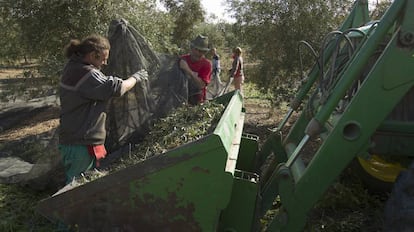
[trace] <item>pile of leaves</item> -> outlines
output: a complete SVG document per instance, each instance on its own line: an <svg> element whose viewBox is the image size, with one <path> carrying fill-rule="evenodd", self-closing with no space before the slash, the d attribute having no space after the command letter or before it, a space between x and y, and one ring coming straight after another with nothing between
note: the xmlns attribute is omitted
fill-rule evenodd
<svg viewBox="0 0 414 232"><path fill-rule="evenodd" d="M213 132L224 111L224 105L212 101L204 104L193 106L184 105L176 109L166 117L158 120L153 125L149 133L141 143L135 145L130 154L128 154L110 167L110 171L118 170L137 163L155 155L159 155L179 146L199 139Z"/></svg>
<svg viewBox="0 0 414 232"><path fill-rule="evenodd" d="M166 117L158 119L152 126L149 134L145 137L143 141L138 144L134 144L130 151L122 156L108 167L98 170L92 170L85 173L81 176L77 178L66 188L61 191L66 191L78 186L102 177L114 172L136 164L156 155L161 155L170 150L179 146L199 139L212 132L220 119L225 107L221 104L212 101L204 104L194 106L184 105L175 109Z"/></svg>

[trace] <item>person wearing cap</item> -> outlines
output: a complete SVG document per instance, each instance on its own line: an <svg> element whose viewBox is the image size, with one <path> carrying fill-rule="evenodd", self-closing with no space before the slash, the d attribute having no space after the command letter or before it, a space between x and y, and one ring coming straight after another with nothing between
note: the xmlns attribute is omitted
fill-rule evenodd
<svg viewBox="0 0 414 232"><path fill-rule="evenodd" d="M191 105L196 105L201 103L206 100L206 87L210 82L212 67L211 62L204 55L210 50L208 46L208 37L199 35L191 42L190 46L191 50L189 54L181 55L179 62L179 66L183 71L186 75L189 80L189 92L188 103Z"/></svg>

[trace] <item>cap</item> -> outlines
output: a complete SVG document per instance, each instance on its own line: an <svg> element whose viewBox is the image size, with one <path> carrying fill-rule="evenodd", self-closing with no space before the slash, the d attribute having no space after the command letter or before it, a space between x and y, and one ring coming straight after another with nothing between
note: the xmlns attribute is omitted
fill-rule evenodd
<svg viewBox="0 0 414 232"><path fill-rule="evenodd" d="M200 35L198 35L191 43L191 47L199 50L204 51L206 52L210 50L208 46L208 37Z"/></svg>

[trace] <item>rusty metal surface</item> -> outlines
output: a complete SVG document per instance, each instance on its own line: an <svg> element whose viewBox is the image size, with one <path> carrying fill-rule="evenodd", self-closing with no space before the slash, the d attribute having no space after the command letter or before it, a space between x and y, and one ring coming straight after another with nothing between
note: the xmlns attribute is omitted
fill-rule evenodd
<svg viewBox="0 0 414 232"><path fill-rule="evenodd" d="M142 199L136 195L130 185L149 184L146 176L162 169L189 159L197 155L197 152L176 157L159 156L151 159L144 163L140 163L136 165L65 192L40 202L38 208L40 213L53 220L59 220L64 222L69 225L76 226L82 231L166 231L201 231L193 216L194 209L194 205L190 203L186 205L182 204L174 192L168 192L168 199L163 199L155 194L146 193ZM202 170L198 167L194 167L195 170Z"/></svg>

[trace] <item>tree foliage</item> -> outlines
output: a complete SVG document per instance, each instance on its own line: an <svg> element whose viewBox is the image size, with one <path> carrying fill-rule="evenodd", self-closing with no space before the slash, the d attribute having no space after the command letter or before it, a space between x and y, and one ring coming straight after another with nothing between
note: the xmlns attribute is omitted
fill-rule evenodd
<svg viewBox="0 0 414 232"><path fill-rule="evenodd" d="M391 4L392 4L393 0L383 0L379 1L377 0L374 8L371 14L371 18L374 20L379 20L384 14Z"/></svg>
<svg viewBox="0 0 414 232"><path fill-rule="evenodd" d="M237 21L237 26L234 33L237 34L240 41L249 45L252 59L261 61L255 73L260 86L265 87L276 87L284 83L293 83L292 80L299 77L298 71L300 66L298 50L299 41L304 40L308 41L317 50L319 47L319 43L326 34L330 31L338 28L340 23L348 13L352 1L329 0L331 1L319 0L310 1L306 0L286 0L268 1L264 0L252 1L231 0L230 4L235 13ZM315 61L310 52L303 52L303 65L309 67ZM248 78L255 78L251 76Z"/></svg>
<svg viewBox="0 0 414 232"><path fill-rule="evenodd" d="M89 34L94 33L105 35L110 21L117 18L125 18L133 24L149 38L154 38L161 32L170 30L171 24L167 22L170 20L164 13L152 10L155 6L155 0L133 1L101 0L67 0L63 1L49 0L11 0L11 5L14 13L12 16L17 19L24 33L24 37L27 43L33 44L32 50L36 55L57 54L62 48L62 43L66 43L73 38L82 38ZM170 41L164 37L161 36L162 41ZM158 35L157 39L161 38Z"/></svg>
<svg viewBox="0 0 414 232"><path fill-rule="evenodd" d="M100 34L104 34L108 22L111 17L112 7L109 1L103 1L97 0L93 1L75 0L60 1L50 0L15 0L11 2L12 10L12 17L16 19L19 24L21 29L24 33L22 35L24 44L30 45L31 55L43 57L52 54L58 54L69 40L73 38L81 38L92 32Z"/></svg>
<svg viewBox="0 0 414 232"><path fill-rule="evenodd" d="M1 23L6 29L0 41L1 46L0 53L11 55L16 54L12 58L16 59L23 54L38 59L41 64L41 72L45 75L55 79L58 70L62 68L64 59L62 52L65 45L72 39L81 39L90 34L97 34L106 35L109 23L114 19L121 18L125 18L139 31L152 42L155 48L164 51L172 48L168 33L172 30L173 25L169 16L164 12L153 10L156 4L156 0L127 1L109 0L67 0L63 1L53 0L4 0L1 6Z"/></svg>
<svg viewBox="0 0 414 232"><path fill-rule="evenodd" d="M0 54L3 59L20 59L28 56L39 59L43 65L43 72L52 76L63 66L62 48L73 38L81 38L92 33L106 34L110 20L117 18L124 18L149 40L157 52L176 53L178 48L188 48L188 42L198 34L208 35L212 47L218 47L220 51L228 51L235 46L242 46L249 56L247 62L258 64L253 72L248 68L248 79L255 79L261 87L272 88L284 83L291 83L300 76L300 66L299 51L301 55L304 67L308 67L315 62L311 52L298 48L299 41L305 40L318 50L325 35L330 31L337 29L349 12L352 0L341 1L337 0L277 0L273 1L261 0L232 0L227 2L228 8L237 21L234 25L225 22L205 23L205 13L201 6L200 0L160 0L166 11L160 10L157 6L157 0L67 0L63 1L53 0L2 0L0 7L0 23L3 28L0 39ZM375 14L380 17L389 4L390 0L378 2Z"/></svg>
<svg viewBox="0 0 414 232"><path fill-rule="evenodd" d="M173 16L167 12L162 11L157 9L156 0L142 0L140 1L134 1L135 7L133 8L129 7L130 10L123 13L122 17L128 20L141 34L149 41L150 41L154 49L159 52L165 52L169 53L177 50L177 45L172 42L171 33L175 27L174 20Z"/></svg>
<svg viewBox="0 0 414 232"><path fill-rule="evenodd" d="M0 5L0 12L1 15L0 20L0 25L3 25L1 32L0 39L0 52L1 62L13 63L13 61L19 58L24 57L25 53L22 47L21 35L22 35L20 28L18 24L14 18L9 17L10 13L8 9L3 5ZM10 42L13 41L13 43Z"/></svg>
<svg viewBox="0 0 414 232"><path fill-rule="evenodd" d="M162 0L162 1L169 12L173 16L174 22L174 29L172 33L172 42L176 44L181 47L185 46L188 41L195 37L195 33L194 32L195 26L204 21L205 13L201 6L200 0Z"/></svg>

